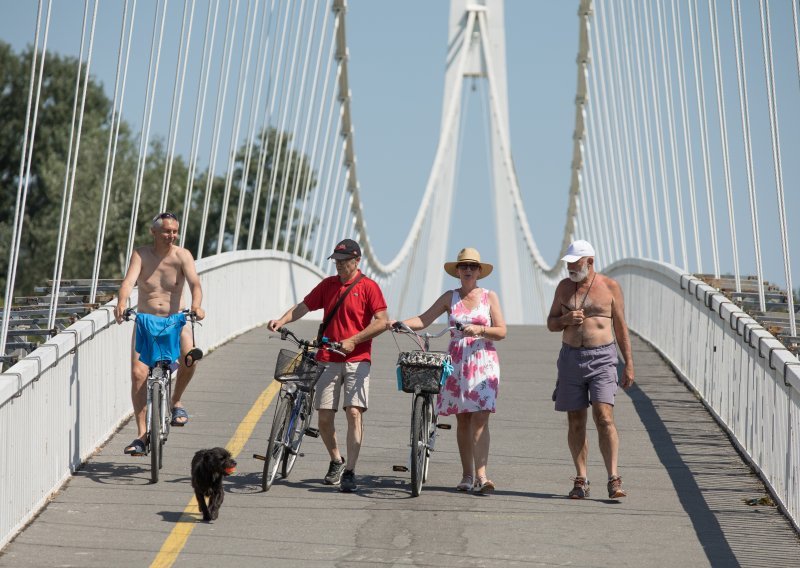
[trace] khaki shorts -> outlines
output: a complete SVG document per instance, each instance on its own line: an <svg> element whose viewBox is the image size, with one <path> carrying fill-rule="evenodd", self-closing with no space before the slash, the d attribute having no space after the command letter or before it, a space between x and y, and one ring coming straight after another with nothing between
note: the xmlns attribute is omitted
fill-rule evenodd
<svg viewBox="0 0 800 568"><path fill-rule="evenodd" d="M339 406L341 387L345 388L342 408L346 409L351 406L368 409L368 401L370 361L359 361L357 362L325 362L326 367L322 373L316 385L315 404L316 409L327 409L338 410Z"/></svg>

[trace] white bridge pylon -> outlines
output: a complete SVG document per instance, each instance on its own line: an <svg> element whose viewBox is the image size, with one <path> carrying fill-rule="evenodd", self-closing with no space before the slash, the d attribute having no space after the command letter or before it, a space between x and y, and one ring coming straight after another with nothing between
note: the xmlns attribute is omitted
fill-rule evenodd
<svg viewBox="0 0 800 568"><path fill-rule="evenodd" d="M503 0L483 0L478 3L468 0L452 0L451 5L443 109L440 138L428 185L436 188L431 197L432 217L441 226L450 226L456 175L463 92L466 78L486 81L488 86L491 154L490 173L494 210L501 298L508 323L539 323L543 320L542 303L538 303L531 314L531 301L524 298L523 294L545 296L542 290L523 290L523 283L535 279L534 287L550 287L558 278L559 267L552 268L543 261L530 234L511 157L509 127L505 47L504 10ZM441 268L447 254L447 240L431 238L426 256L427 260L424 273L423 299L432 301L441 289L443 276Z"/></svg>

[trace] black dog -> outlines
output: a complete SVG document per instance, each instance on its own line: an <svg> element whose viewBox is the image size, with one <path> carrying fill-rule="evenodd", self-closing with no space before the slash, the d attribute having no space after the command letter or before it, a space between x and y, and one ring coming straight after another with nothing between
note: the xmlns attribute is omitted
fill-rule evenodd
<svg viewBox="0 0 800 568"><path fill-rule="evenodd" d="M222 484L222 477L234 473L237 463L228 451L220 447L196 451L191 463L191 482L194 489L198 505L203 515L203 520L208 521L217 519L219 511L224 499L224 492ZM207 506L205 497L210 497Z"/></svg>

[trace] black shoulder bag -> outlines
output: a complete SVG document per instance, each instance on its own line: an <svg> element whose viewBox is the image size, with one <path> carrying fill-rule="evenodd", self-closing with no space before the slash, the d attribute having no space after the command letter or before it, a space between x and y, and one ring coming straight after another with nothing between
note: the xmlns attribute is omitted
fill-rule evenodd
<svg viewBox="0 0 800 568"><path fill-rule="evenodd" d="M325 330L345 298L353 288L365 275L360 273L340 297L320 326L318 332L317 339L317 343L321 343Z"/></svg>

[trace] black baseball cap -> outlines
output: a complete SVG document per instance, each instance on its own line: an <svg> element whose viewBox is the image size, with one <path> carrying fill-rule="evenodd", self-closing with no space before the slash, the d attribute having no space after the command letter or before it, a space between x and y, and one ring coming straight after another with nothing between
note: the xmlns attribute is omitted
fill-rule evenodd
<svg viewBox="0 0 800 568"><path fill-rule="evenodd" d="M344 239L336 245L332 254L327 258L337 260L346 260L361 257L361 250L359 244L355 241L351 239Z"/></svg>

